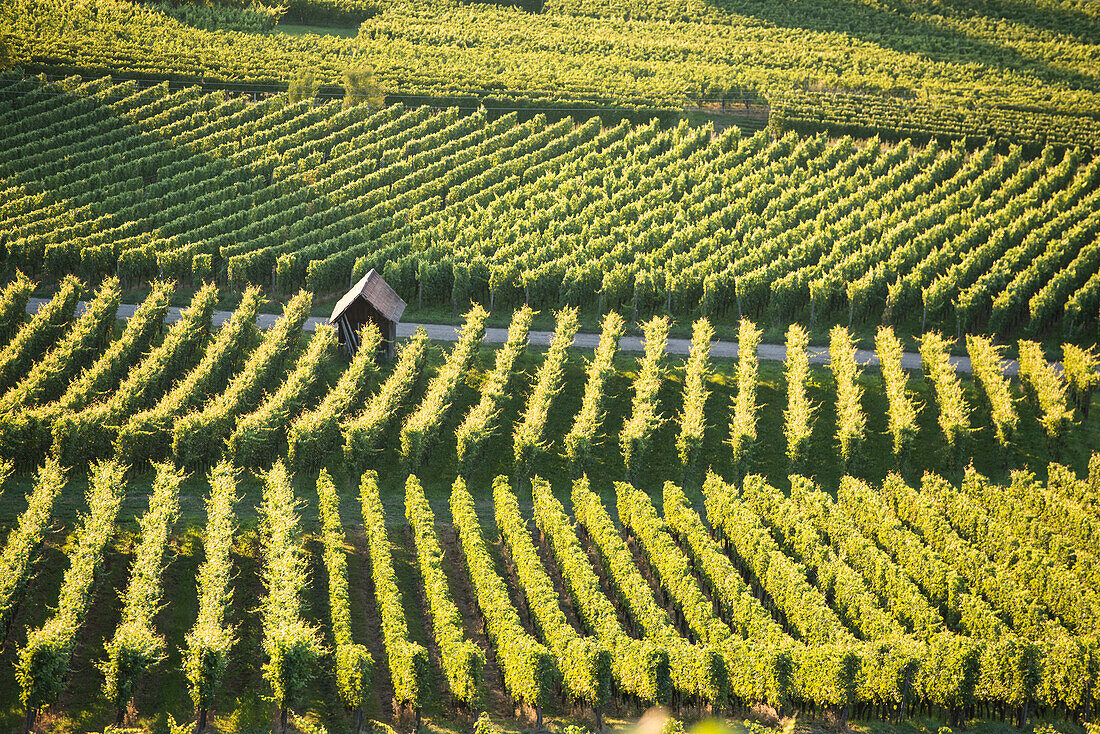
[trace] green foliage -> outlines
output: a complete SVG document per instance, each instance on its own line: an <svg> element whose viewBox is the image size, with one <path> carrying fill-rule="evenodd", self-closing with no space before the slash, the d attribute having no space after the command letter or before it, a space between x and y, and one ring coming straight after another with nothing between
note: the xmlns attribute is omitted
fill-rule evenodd
<svg viewBox="0 0 1100 734"><path fill-rule="evenodd" d="M1054 369L1048 364L1040 346L1032 341L1020 340L1018 344L1019 350L1019 375L1027 393L1042 411L1039 420L1049 438L1054 439L1060 438L1073 416L1073 410L1067 407L1065 383Z"/></svg>
<svg viewBox="0 0 1100 734"><path fill-rule="evenodd" d="M317 93L319 85L318 77L314 71L307 69L299 69L290 80L288 86L288 101L292 104L307 102L312 104Z"/></svg>
<svg viewBox="0 0 1100 734"><path fill-rule="evenodd" d="M57 403L56 408L62 412L77 412L111 394L163 332L163 321L168 309L174 285L168 282L158 281L151 284L151 291L129 320L120 338L112 342L99 358L71 384Z"/></svg>
<svg viewBox="0 0 1100 734"><path fill-rule="evenodd" d="M648 702L663 702L670 699L672 686L669 670L669 653L650 641L633 639L621 626L616 609L604 593L600 583L577 536L571 521L545 481L532 480L535 522L546 538L578 614L587 629L612 652L612 670L616 684L622 689ZM586 478L577 481L587 485Z"/></svg>
<svg viewBox="0 0 1100 734"><path fill-rule="evenodd" d="M640 572L634 559L597 495L590 490L586 481L582 479L574 483L572 495L575 516L595 545L612 586L628 613L643 630L647 638L667 651L672 683L679 692L713 703L721 702L724 698L727 681L727 674L723 660L706 639L701 646L694 646L678 634L664 610L659 607L648 584Z"/></svg>
<svg viewBox="0 0 1100 734"><path fill-rule="evenodd" d="M670 323L666 317L655 317L643 325L645 351L638 374L634 382L634 394L631 413L620 434L619 441L628 479L634 482L641 474L653 435L663 420L657 410L657 394L660 388L663 358Z"/></svg>
<svg viewBox="0 0 1100 734"><path fill-rule="evenodd" d="M694 479L700 470L699 464L706 426L705 409L707 397L706 380L709 374L709 362L710 344L714 334L713 328L706 319L698 319L693 326L691 350L685 372L684 385L684 408L680 420L681 427L676 444L679 457L684 468L685 476Z"/></svg>
<svg viewBox="0 0 1100 734"><path fill-rule="evenodd" d="M452 700L472 707L480 702L482 696L484 653L465 636L461 616L450 592L442 563L443 553L436 535L434 516L417 478L411 475L406 482L406 516L413 534L418 565L436 642L439 647L443 670Z"/></svg>
<svg viewBox="0 0 1100 734"><path fill-rule="evenodd" d="M717 475L709 474L703 488L706 499L707 518L729 543L742 563L749 567L778 606L782 609L786 620L802 639L811 644L824 644L853 641L852 637L828 605L822 593L809 586L801 567L786 556L762 524L757 514L750 509L739 496L737 488L722 481ZM761 476L751 475L745 478L745 492L751 491L751 485L765 483Z"/></svg>
<svg viewBox="0 0 1100 734"><path fill-rule="evenodd" d="M5 344L9 341L26 318L26 306L35 287L36 283L25 276L22 272L17 270L11 282L6 285L0 295L0 342Z"/></svg>
<svg viewBox="0 0 1100 734"><path fill-rule="evenodd" d="M0 558L0 637L6 641L16 608L25 592L38 551L47 531L54 504L66 484L66 473L55 459L49 459L39 468L33 489L29 495L27 509L19 516L18 523L8 534ZM5 476L10 472L10 465L5 465Z"/></svg>
<svg viewBox="0 0 1100 734"><path fill-rule="evenodd" d="M759 373L757 352L762 333L749 319L742 319L739 324L737 340L738 344L738 360L736 369L737 391L731 407L731 420L729 426L729 442L731 454L731 462L738 477L743 476L751 466L757 445L757 385Z"/></svg>
<svg viewBox="0 0 1100 734"><path fill-rule="evenodd" d="M344 533L339 514L339 499L333 482L327 471L321 469L317 482L318 500L321 523L325 565L328 579L329 605L335 649L335 675L339 696L347 708L358 711L362 706L365 692L370 688L370 682L374 661L368 650L362 645L354 643L351 632L351 618L348 591L348 578L344 546Z"/></svg>
<svg viewBox="0 0 1100 734"><path fill-rule="evenodd" d="M145 356L122 381L113 395L105 401L88 407L78 413L61 413L54 422L52 453L67 465L83 465L96 457L108 455L122 425L135 413L152 406L168 390L179 374L192 365L208 335L217 292L213 285L206 285L198 291L179 319L170 326L163 342Z"/></svg>
<svg viewBox="0 0 1100 734"><path fill-rule="evenodd" d="M376 472L368 471L362 477L360 484L360 499L371 564L371 573L374 585L375 600L380 618L386 655L393 687L395 704L417 710L423 706L427 688L428 662L427 651L420 645L410 640L401 594L397 585L379 492Z"/></svg>
<svg viewBox="0 0 1100 734"><path fill-rule="evenodd" d="M361 330L359 342L360 346L347 369L342 372L337 383L327 394L317 407L298 416L291 425L287 433L288 449L287 456L289 464L299 470L316 470L324 459L339 451L342 443L340 424L345 416L363 403L368 383L378 372L377 356L382 334L374 324L368 323Z"/></svg>
<svg viewBox="0 0 1100 734"><path fill-rule="evenodd" d="M103 350L112 336L120 296L119 281L112 277L104 283L84 312L71 327L43 357L35 362L26 376L0 398L0 412L31 408L56 399L77 374Z"/></svg>
<svg viewBox="0 0 1100 734"><path fill-rule="evenodd" d="M173 421L200 406L224 387L232 375L241 367L254 343L258 331L254 323L260 299L260 289L250 288L244 293L241 302L228 322L223 325L207 348L200 362L151 408L130 417L120 429L115 444L116 456L132 464L163 459L171 453Z"/></svg>
<svg viewBox="0 0 1100 734"><path fill-rule="evenodd" d="M982 389L982 393L990 409L997 438L1002 447L1008 448L1012 440L1018 421L1014 400L1009 391L1008 380L1004 377L1001 350L987 339L977 336L967 335L966 340L967 350L971 360L971 367Z"/></svg>
<svg viewBox="0 0 1100 734"><path fill-rule="evenodd" d="M503 675L505 688L514 699L535 707L543 707L547 701L558 674L553 655L526 631L512 603L504 580L497 571L484 540L474 507L473 500L462 479L458 477L453 485L450 502L453 522L458 533L477 607L485 621L488 635L495 648L497 661Z"/></svg>
<svg viewBox="0 0 1100 734"><path fill-rule="evenodd" d="M969 409L963 395L961 385L949 358L949 344L939 333L931 332L921 338L920 347L923 369L927 379L933 387L939 410L939 424L949 447L958 455L962 449L961 444L970 429L968 414Z"/></svg>
<svg viewBox="0 0 1100 734"><path fill-rule="evenodd" d="M545 358L537 373L535 386L529 396L524 410L513 432L513 454L514 468L517 474L530 474L535 458L546 451L545 436L547 422L553 398L562 390L565 365L576 333L579 329L578 313L574 307L558 312L555 332Z"/></svg>
<svg viewBox="0 0 1100 734"><path fill-rule="evenodd" d="M308 316L313 296L303 290L287 303L282 317L265 335L259 347L251 354L243 367L220 396L185 415L174 424L172 453L178 463L188 467L213 465L222 455L226 440L232 432L237 416L252 409L260 402L269 383L281 370L286 360L297 348L303 324Z"/></svg>
<svg viewBox="0 0 1100 734"><path fill-rule="evenodd" d="M1087 419L1092 394L1100 384L1100 360L1095 351L1095 347L1091 349L1086 349L1070 344L1064 344L1063 349L1063 367L1065 378L1071 391L1075 404Z"/></svg>
<svg viewBox="0 0 1100 734"><path fill-rule="evenodd" d="M7 390L26 374L34 363L61 334L72 318L83 287L79 280L70 276L65 279L52 299L41 307L0 349L0 390Z"/></svg>
<svg viewBox="0 0 1100 734"><path fill-rule="evenodd" d="M239 417L226 445L226 455L237 465L243 467L262 467L270 465L281 452L281 446L292 421L300 415L303 409L324 386L324 371L334 356L338 342L335 328L322 324L314 333L307 348L278 390L273 393L253 412Z"/></svg>
<svg viewBox="0 0 1100 734"><path fill-rule="evenodd" d="M43 707L54 703L66 684L67 672L80 629L85 619L92 596L96 571L101 565L104 549L114 532L117 514L124 492L125 467L115 462L103 462L93 466L87 498L90 513L84 517L68 554L69 564L63 578L55 611L41 627L28 631L26 644L19 650L16 678L21 688L20 700L29 712L28 718L33 721L33 714Z"/></svg>
<svg viewBox="0 0 1100 734"><path fill-rule="evenodd" d="M615 371L614 360L624 328L623 318L612 311L603 318L600 340L589 368L581 408L564 440L565 454L575 475L579 477L594 458L601 430L606 414L604 407L607 395L606 381Z"/></svg>
<svg viewBox="0 0 1100 734"><path fill-rule="evenodd" d="M235 642L235 630L225 622L232 598L232 566L231 553L235 531L234 510L237 501L236 486L236 470L227 462L220 462L209 475L210 492L206 504L206 521L203 543L206 556L199 569L197 579L199 610L195 624L187 634L184 652L183 667L192 701L200 713L210 708L228 662L228 656Z"/></svg>
<svg viewBox="0 0 1100 734"><path fill-rule="evenodd" d="M123 596L122 616L113 637L105 646L106 659L99 664L105 676L104 694L121 713L133 696L138 682L149 675L151 667L163 660L166 654L166 640L154 628L154 618L160 606L163 589L161 577L166 563L165 555L171 529L179 513L179 487L184 475L169 463L156 465L156 474L148 509L140 521L140 540L136 549L129 582Z"/></svg>
<svg viewBox="0 0 1100 734"><path fill-rule="evenodd" d="M830 368L837 386L837 439L845 469L851 470L853 462L861 453L865 436L867 419L861 404L863 391L858 381L859 369L855 360L855 346L847 329L837 326L830 331Z"/></svg>
<svg viewBox="0 0 1100 734"><path fill-rule="evenodd" d="M785 376L787 385L787 408L784 414L784 434L786 438L787 454L792 470L798 472L807 460L809 444L812 433L812 423L814 410L807 393L807 389L809 377L808 336L804 328L797 324L792 324L787 331L786 346Z"/></svg>
<svg viewBox="0 0 1100 734"><path fill-rule="evenodd" d="M300 599L308 583L305 555L298 525L297 506L290 477L282 462L278 462L264 476L264 498L260 510L263 577L266 593L260 605L265 660L262 667L264 677L271 689L275 705L284 711L294 707L317 672L320 658L327 654L317 629L303 619Z"/></svg>
<svg viewBox="0 0 1100 734"><path fill-rule="evenodd" d="M427 333L422 328L417 330L409 341L402 347L395 368L368 402L364 410L341 425L345 459L354 471L363 469L380 450L382 436L388 426L396 419L396 415L407 399L423 367L428 344Z"/></svg>
<svg viewBox="0 0 1100 734"><path fill-rule="evenodd" d="M750 644L738 646L731 640L726 643L723 650L728 672L730 693L744 700L766 700L774 705L783 701L791 693L791 646L784 644L784 631L759 601L732 562L707 531L700 516L691 506L682 490L671 483L666 483L663 494L665 519L669 530L675 534L690 553L702 581L723 612L724 618Z"/></svg>
<svg viewBox="0 0 1100 734"><path fill-rule="evenodd" d="M578 635L566 618L559 604L558 594L539 557L521 513L516 495L510 490L507 477L496 477L493 490L496 522L506 546L523 594L531 611L538 629L558 662L558 670L568 696L587 703L597 709L606 703L610 697L612 677L610 651L596 640ZM549 491L548 483L536 476L531 482L541 484L544 491Z"/></svg>
<svg viewBox="0 0 1100 734"><path fill-rule="evenodd" d="M400 432L401 455L407 469L414 470L420 465L438 438L438 431L449 412L461 382L476 356L478 347L484 335L484 322L489 314L480 306L474 306L467 314L459 340L454 346L445 364L428 385L424 398L416 410L406 420Z"/></svg>
<svg viewBox="0 0 1100 734"><path fill-rule="evenodd" d="M209 31L235 31L247 33L263 33L273 30L286 8L268 6L256 1L235 3L223 2L196 3L177 0L163 0L153 4L156 10L188 26Z"/></svg>
<svg viewBox="0 0 1100 734"><path fill-rule="evenodd" d="M888 404L888 429L892 438L894 454L903 463L908 459L919 429L916 409L906 390L908 378L902 367L902 347L892 328L884 326L879 328L875 338L875 346L880 363Z"/></svg>
<svg viewBox="0 0 1100 734"><path fill-rule="evenodd" d="M485 443L498 429L501 411L508 396L508 389L513 377L515 362L526 350L530 326L534 313L529 307L524 306L513 315L505 345L498 351L494 368L481 387L481 399L468 413L456 430L456 455L460 471L467 476L480 462Z"/></svg>
<svg viewBox="0 0 1100 734"><path fill-rule="evenodd" d="M377 80L373 69L365 65L346 67L342 73L342 79L344 90L343 107L347 108L355 105L364 104L374 108L381 107L385 102L385 93Z"/></svg>

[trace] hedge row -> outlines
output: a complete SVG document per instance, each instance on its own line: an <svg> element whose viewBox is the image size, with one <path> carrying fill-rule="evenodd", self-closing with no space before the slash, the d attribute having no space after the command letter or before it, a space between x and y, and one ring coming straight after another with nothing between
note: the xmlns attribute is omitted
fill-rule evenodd
<svg viewBox="0 0 1100 734"><path fill-rule="evenodd" d="M532 481L535 523L550 547L579 617L587 629L611 651L614 680L620 690L645 702L654 703L670 701L672 692L668 653L650 641L636 639L627 634L619 621L618 612L605 594L582 546L571 521L545 481Z"/></svg>
<svg viewBox="0 0 1100 734"><path fill-rule="evenodd" d="M281 452L281 446L292 421L324 386L325 371L334 356L338 341L335 328L322 324L317 328L305 351L277 390L268 396L256 410L239 418L226 444L226 454L237 466L259 468L270 465Z"/></svg>
<svg viewBox="0 0 1100 734"><path fill-rule="evenodd" d="M240 303L228 322L223 325L207 348L199 364L175 384L173 388L152 407L133 416L120 429L115 444L116 456L131 464L162 460L171 454L173 424L178 418L199 407L225 387L231 376L239 370L255 342L258 332L255 321L260 295L259 289L252 288L245 292Z"/></svg>
<svg viewBox="0 0 1100 734"><path fill-rule="evenodd" d="M611 657L607 648L595 639L579 635L566 618L559 604L559 595L543 565L521 514L517 497L511 490L507 477L496 477L493 492L496 523L514 568L520 590L526 600L537 627L556 659L565 690L572 699L586 702L598 711L608 700L612 684ZM537 476L532 482L545 485L544 490L548 491L548 484Z"/></svg>
<svg viewBox="0 0 1100 734"><path fill-rule="evenodd" d="M495 366L482 385L480 401L468 413L456 430L456 454L460 472L467 476L480 461L485 443L497 429L502 408L509 394L509 387L513 377L515 361L526 351L529 330L534 313L529 307L525 306L515 312L511 321L506 342L497 352Z"/></svg>
<svg viewBox="0 0 1100 734"><path fill-rule="evenodd" d="M263 502L260 507L260 534L263 563L263 581L267 592L260 604L262 642L265 658L262 668L264 677L271 689L273 702L281 712L282 731L287 731L287 711L298 702L310 681L316 676L318 661L326 652L318 629L304 620L302 609L302 595L308 585L306 561L297 512L298 502L295 498L290 476L282 462L278 462L264 476Z"/></svg>
<svg viewBox="0 0 1100 734"><path fill-rule="evenodd" d="M759 370L757 352L763 332L747 319L740 320L737 339L738 351L736 374L737 391L730 408L729 441L732 464L738 477L744 476L753 466L757 444L757 415L759 407L757 400L757 386Z"/></svg>
<svg viewBox="0 0 1100 734"><path fill-rule="evenodd" d="M419 327L411 339L402 348L395 368L367 404L364 410L341 425L341 433L344 444L344 458L354 471L363 470L382 449L381 442L384 432L396 419L398 412L408 397L424 365L428 343L427 332Z"/></svg>
<svg viewBox="0 0 1100 734"><path fill-rule="evenodd" d="M110 455L120 425L132 415L153 405L169 388L177 377L194 364L195 359L208 335L217 294L215 286L207 285L198 291L179 320L170 326L163 342L150 352L131 370L108 400L88 407L77 413L61 413L54 422L52 451L64 464L72 466L82 465L98 457Z"/></svg>
<svg viewBox="0 0 1100 734"><path fill-rule="evenodd" d="M380 499L376 472L368 471L362 477L360 485L360 500L371 565L371 574L374 586L374 593L383 635L383 641L392 682L395 706L403 706L419 711L423 705L427 689L429 672L427 650L410 639L403 603L392 561L383 508Z"/></svg>
<svg viewBox="0 0 1100 734"><path fill-rule="evenodd" d="M19 650L16 677L21 688L20 699L26 709L28 730L33 726L38 710L54 702L65 687L68 668L93 595L96 571L102 566L104 548L114 533L117 514L124 494L124 477L126 468L116 462L102 462L92 467L87 499L90 513L84 516L68 555L70 564L64 575L55 611L41 627L28 631L26 645Z"/></svg>
<svg viewBox="0 0 1100 734"><path fill-rule="evenodd" d="M443 553L436 535L434 516L417 478L411 475L406 482L406 517L412 531L418 565L436 642L439 648L442 667L452 699L473 708L481 700L482 672L485 661L483 651L466 637L461 616L450 591L442 563Z"/></svg>
<svg viewBox="0 0 1100 734"><path fill-rule="evenodd" d="M526 631L512 602L504 580L499 574L486 545L474 507L473 499L462 479L457 478L452 488L450 503L453 523L458 533L476 606L485 622L487 633L494 646L498 665L502 673L506 690L514 699L536 708L541 726L541 712L558 677L558 672L552 653Z"/></svg>
<svg viewBox="0 0 1100 734"><path fill-rule="evenodd" d="M597 444L605 416L604 405L607 393L607 379L615 373L614 360L624 328L624 321L618 313L610 312L603 319L601 337L588 371L581 408L564 440L565 453L575 476L581 475L595 455Z"/></svg>
<svg viewBox="0 0 1100 734"><path fill-rule="evenodd" d="M658 411L657 395L660 388L663 360L669 326L668 317L655 317L643 325L645 351L638 374L634 382L634 394L630 416L626 421L619 437L620 446L628 479L634 481L639 478L654 433L663 420Z"/></svg>
<svg viewBox="0 0 1100 734"><path fill-rule="evenodd" d="M112 337L121 293L117 279L109 278L101 287L84 312L39 361L34 363L26 376L0 397L0 412L9 412L20 408L29 409L57 399L79 372L97 357Z"/></svg>
<svg viewBox="0 0 1100 734"><path fill-rule="evenodd" d="M341 374L339 380L317 407L298 416L291 425L287 435L289 464L299 470L316 470L325 458L338 452L342 443L340 425L345 416L363 403L368 383L378 372L377 356L382 339L380 330L372 323L366 323L359 334L359 347L350 364Z"/></svg>
<svg viewBox="0 0 1100 734"><path fill-rule="evenodd" d="M265 389L282 369L286 360L297 348L302 331L302 326L308 316L313 296L303 291L291 299L284 308L283 316L265 335L260 345L249 357L244 366L221 395L178 420L173 429L172 453L178 463L191 468L212 465L219 460L223 452L226 440L233 430L237 416L253 409L263 397Z"/></svg>
<svg viewBox="0 0 1100 734"><path fill-rule="evenodd" d="M568 308L558 312L556 327L549 349L536 377L536 384L528 398L525 409L513 433L514 468L517 473L530 473L535 457L545 451L545 430L553 398L562 390L564 370L575 335L580 327L576 308Z"/></svg>
<svg viewBox="0 0 1100 734"><path fill-rule="evenodd" d="M406 467L414 471L424 459L438 437L438 433L452 406L458 388L463 377L473 362L484 333L484 322L488 314L482 306L476 305L468 312L458 341L453 348L444 365L428 385L425 395L417 409L406 420L400 432L401 455Z"/></svg>
<svg viewBox="0 0 1100 734"><path fill-rule="evenodd" d="M52 299L41 307L0 349L0 390L6 390L12 387L59 337L72 318L82 290L81 282L73 276L66 276Z"/></svg>
<svg viewBox="0 0 1100 734"><path fill-rule="evenodd" d="M31 577L31 571L48 528L54 503L66 484L66 472L55 459L49 458L39 469L34 487L28 497L28 508L19 516L18 523L9 533L0 556L0 640L6 640L10 631L15 612L22 598ZM5 465L5 478L11 466Z"/></svg>
<svg viewBox="0 0 1100 734"><path fill-rule="evenodd" d="M352 639L347 566L344 548L345 536L339 513L339 498L334 484L328 472L321 469L316 484L317 489L324 563L327 575L329 605L335 656L335 674L338 693L346 708L356 712L357 722L361 723L363 699L370 686L374 660L365 646L355 643Z"/></svg>
<svg viewBox="0 0 1100 734"><path fill-rule="evenodd" d="M589 489L587 481L583 479L574 483L572 495L575 516L597 548L602 564L617 595L626 608L629 615L651 641L667 650L672 683L680 694L713 704L722 704L726 694L727 679L724 661L714 649L706 645L695 646L678 633L664 610L657 604L652 591L598 496Z"/></svg>
<svg viewBox="0 0 1100 734"><path fill-rule="evenodd" d="M888 406L888 429L891 436L894 454L903 463L907 461L918 432L917 413L912 400L906 390L908 377L902 366L902 345L891 327L881 326L876 333L875 346L880 363Z"/></svg>
<svg viewBox="0 0 1100 734"><path fill-rule="evenodd" d="M706 385L706 380L709 374L709 358L711 342L714 334L713 328L706 319L698 319L693 326L692 343L684 377L684 406L680 421L680 432L677 438L676 447L686 477L694 478L698 475L700 458L706 426L705 407L708 393Z"/></svg>
<svg viewBox="0 0 1100 734"><path fill-rule="evenodd" d="M117 714L116 723L121 723L127 706L133 697L138 683L149 676L150 668L164 659L167 649L164 637L155 631L154 618L159 610L163 591L162 575L166 564L166 551L171 529L179 514L179 486L183 478L182 472L168 463L156 465L156 474L147 510L140 520L140 541L135 551L129 583L122 597L123 607L120 621L111 640L105 644L106 658L100 666L105 675L104 696L114 704Z"/></svg>
<svg viewBox="0 0 1100 734"><path fill-rule="evenodd" d="M232 550L235 531L234 508L238 500L236 470L227 462L220 462L209 475L210 492L206 504L206 519L203 543L205 558L197 574L198 614L195 624L185 637L183 668L188 681L189 692L198 714L198 734L204 731L208 712L228 663L228 656L235 643L235 630L226 621L232 597Z"/></svg>

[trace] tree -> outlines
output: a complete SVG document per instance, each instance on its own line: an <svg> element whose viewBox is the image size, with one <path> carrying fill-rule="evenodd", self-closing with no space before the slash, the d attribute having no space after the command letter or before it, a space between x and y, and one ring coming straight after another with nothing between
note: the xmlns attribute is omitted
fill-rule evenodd
<svg viewBox="0 0 1100 734"><path fill-rule="evenodd" d="M372 107L382 107L385 101L385 94L376 81L373 69L364 65L347 67L343 73L343 78L345 94L342 106L345 109L355 105L365 103Z"/></svg>
<svg viewBox="0 0 1100 734"><path fill-rule="evenodd" d="M312 70L306 69L300 69L295 74L290 81L288 87L288 98L290 103L312 102L318 90L319 82L316 74Z"/></svg>

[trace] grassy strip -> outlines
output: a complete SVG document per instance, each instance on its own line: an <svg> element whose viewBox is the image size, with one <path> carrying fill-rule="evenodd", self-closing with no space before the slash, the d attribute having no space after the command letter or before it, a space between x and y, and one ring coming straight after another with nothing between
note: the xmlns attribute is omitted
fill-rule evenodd
<svg viewBox="0 0 1100 734"><path fill-rule="evenodd" d="M428 658L425 648L410 639L401 594L398 587L385 525L385 519L375 472L369 471L363 475L360 486L360 499L370 558L375 597L382 628L383 642L393 686L395 706L404 706L420 712L427 692Z"/></svg>
<svg viewBox="0 0 1100 734"><path fill-rule="evenodd" d="M612 678L610 652L594 638L580 636L569 623L559 604L558 594L541 561L521 514L517 497L511 490L507 477L496 478L493 491L496 523L506 546L522 591L539 630L556 659L566 692L573 699L586 702L598 712L609 698ZM541 478L534 478L534 482L546 484Z"/></svg>
<svg viewBox="0 0 1100 734"><path fill-rule="evenodd" d="M486 545L474 507L473 499L462 479L458 477L453 485L450 502L453 522L458 533L477 607L485 621L488 634L494 645L498 664L503 675L505 687L513 698L536 708L538 720L536 726L541 729L541 712L553 687L558 672L551 652L526 631L511 600L503 578L499 574Z"/></svg>
<svg viewBox="0 0 1100 734"><path fill-rule="evenodd" d="M33 726L38 710L56 701L67 681L67 673L80 630L85 620L92 597L96 570L102 565L103 552L115 529L115 522L124 491L125 467L115 462L103 462L93 467L87 498L90 513L84 517L69 554L70 564L64 575L55 612L42 627L28 631L26 644L19 652L16 676L21 688L20 699L26 710L26 728Z"/></svg>
<svg viewBox="0 0 1100 734"><path fill-rule="evenodd" d="M547 483L537 479L532 483L535 521L550 547L579 616L587 629L612 651L612 668L616 683L624 691L652 703L669 701L672 696L668 653L650 641L636 639L628 635L619 621L616 609L602 590L600 583L580 543L573 525Z"/></svg>
<svg viewBox="0 0 1100 734"><path fill-rule="evenodd" d="M256 468L268 466L279 456L281 447L292 420L298 416L324 385L324 371L333 358L338 342L335 328L322 324L313 335L306 350L277 391L272 394L253 412L238 419L235 427L227 442L227 456L238 466Z"/></svg>
<svg viewBox="0 0 1100 734"><path fill-rule="evenodd" d="M410 471L415 470L425 458L438 437L438 432L453 404L455 395L463 377L476 356L478 347L484 335L484 322L488 314L481 306L475 306L468 312L459 340L452 349L445 364L429 384L425 396L415 412L405 422L400 432L401 455L405 465Z"/></svg>
<svg viewBox="0 0 1100 734"><path fill-rule="evenodd" d="M33 365L27 375L0 398L0 413L31 408L56 399L81 369L89 364L104 348L112 335L121 294L117 278L109 278L73 325L45 355Z"/></svg>
<svg viewBox="0 0 1100 734"><path fill-rule="evenodd" d="M344 706L356 713L357 731L361 724L364 694L369 690L374 660L365 646L353 642L348 591L348 579L344 532L339 513L339 500L334 483L327 471L321 470L316 481L325 567L327 572L329 605L333 638L335 643L335 659L337 691Z"/></svg>
<svg viewBox="0 0 1100 734"><path fill-rule="evenodd" d="M619 440L628 479L633 482L638 479L654 433L663 420L657 410L657 394L660 388L664 352L667 340L669 324L667 317L655 317L643 325L645 351L638 374L634 382L634 394L631 413L620 434Z"/></svg>

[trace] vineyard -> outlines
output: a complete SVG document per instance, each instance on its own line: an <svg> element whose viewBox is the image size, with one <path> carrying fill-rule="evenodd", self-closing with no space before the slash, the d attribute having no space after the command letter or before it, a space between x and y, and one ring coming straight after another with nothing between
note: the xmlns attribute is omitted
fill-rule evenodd
<svg viewBox="0 0 1100 734"><path fill-rule="evenodd" d="M528 345L532 309L518 307L503 347L483 347L485 309L469 309L458 341L442 349L419 334L402 345L392 366L367 347L348 361L328 326L302 331L312 297L297 293L271 329L254 328L258 291L249 289L233 317L213 327L214 287L200 288L178 320L158 330L173 286L158 283L128 322L116 326L120 283L110 276L94 291L72 277L31 317L21 310L34 284L16 279L0 295L7 331L1 355L0 459L4 461L0 676L5 730L34 723L48 730L98 729L112 722L231 731L246 729L353 731L390 724L400 730L456 719L472 724L480 711L541 726L551 719L597 728L662 702L682 716L763 706L784 714L891 720L917 715L960 726L971 720L1092 720L1097 710L1100 606L1094 567L1100 493L1100 433L1092 416L1100 356L1068 343L1053 368L1036 342L1020 341L1018 377L1006 377L1002 348L978 336L960 340L974 372L958 373L948 360L953 339L931 331L921 337L922 374L902 370L899 338L886 326L876 336L882 369L858 364L847 328L832 329L829 366L809 365L805 329L790 327L785 366L759 361L753 322L739 324L743 349L734 361L710 358L711 323L699 318L686 359L666 355L667 316L642 323L646 352L633 357L618 350L624 319L610 312L593 353L571 346L579 324L574 308L559 310L549 348ZM368 326L361 343L376 346L380 335Z"/></svg>
<svg viewBox="0 0 1100 734"><path fill-rule="evenodd" d="M535 109L578 109L673 116L695 106L727 112L742 105L779 107L781 122L818 131L853 125L883 133L1086 146L1095 149L1100 141L1096 40L1100 35L1100 17L1093 3L1064 0L1003 3L806 0L795 5L756 0L531 0L461 3L450 0L289 0L285 3L109 0L9 0L0 10L10 65L32 73L117 75L126 78L205 82L246 89L283 90L296 75L309 74L331 94L343 94L346 70L369 65L389 101ZM283 24L307 23L304 33L292 32Z"/></svg>
<svg viewBox="0 0 1100 734"><path fill-rule="evenodd" d="M1100 734L1100 2L1074 0L7 0L0 2L0 731L24 734L956 734Z"/></svg>
<svg viewBox="0 0 1100 734"><path fill-rule="evenodd" d="M72 274L95 284L115 275L128 287L161 278L216 282L236 292L254 285L287 297L301 285L321 296L333 295L374 267L408 303L463 312L472 301L495 309L579 307L585 313L628 312L634 321L660 313L734 323L742 317L769 322L854 325L892 323L902 334L983 332L1089 342L1100 328L1100 210L1097 190L1100 162L1079 150L1048 146L1029 156L1022 147L991 142L977 146L764 132L748 136L731 127L718 135L706 127L548 118L418 107L294 103L283 94L257 103L221 92L76 77L45 86L35 80L9 78L0 85L0 130L6 145L0 157L0 242L5 270L56 282Z"/></svg>

